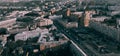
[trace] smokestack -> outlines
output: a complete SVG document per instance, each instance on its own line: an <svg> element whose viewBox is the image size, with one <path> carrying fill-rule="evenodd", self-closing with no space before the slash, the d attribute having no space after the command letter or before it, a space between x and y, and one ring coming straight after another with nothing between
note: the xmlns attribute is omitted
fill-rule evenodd
<svg viewBox="0 0 120 56"><path fill-rule="evenodd" d="M54 7L51 11L51 14L54 14L55 13L55 9Z"/></svg>
<svg viewBox="0 0 120 56"><path fill-rule="evenodd" d="M67 10L67 16L70 16L71 12L69 7Z"/></svg>
<svg viewBox="0 0 120 56"><path fill-rule="evenodd" d="M90 11L85 11L85 15L84 22L84 26L87 27L89 26L90 15Z"/></svg>

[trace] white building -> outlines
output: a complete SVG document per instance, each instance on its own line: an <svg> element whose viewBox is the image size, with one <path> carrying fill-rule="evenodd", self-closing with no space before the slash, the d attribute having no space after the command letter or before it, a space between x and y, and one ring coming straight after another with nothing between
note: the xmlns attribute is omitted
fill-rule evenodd
<svg viewBox="0 0 120 56"><path fill-rule="evenodd" d="M97 22L102 22L106 19L110 19L110 17L102 16L98 16L100 17L95 17L93 18L92 16L90 20L99 21Z"/></svg>
<svg viewBox="0 0 120 56"><path fill-rule="evenodd" d="M75 12L71 14L78 15L80 18L83 14L83 12Z"/></svg>
<svg viewBox="0 0 120 56"><path fill-rule="evenodd" d="M38 44L40 42L46 42L45 36L46 38L48 33L49 35L49 30L45 28L41 29L43 28L40 29L41 35L38 40Z"/></svg>
<svg viewBox="0 0 120 56"><path fill-rule="evenodd" d="M38 29L31 31L27 31L20 33L15 36L15 41L20 40L26 41L27 39L31 38L40 37L40 29Z"/></svg>
<svg viewBox="0 0 120 56"><path fill-rule="evenodd" d="M41 11L40 7L35 7L37 8L33 9L33 11Z"/></svg>
<svg viewBox="0 0 120 56"><path fill-rule="evenodd" d="M49 16L50 19L59 19L63 17L62 15L52 15L54 16Z"/></svg>

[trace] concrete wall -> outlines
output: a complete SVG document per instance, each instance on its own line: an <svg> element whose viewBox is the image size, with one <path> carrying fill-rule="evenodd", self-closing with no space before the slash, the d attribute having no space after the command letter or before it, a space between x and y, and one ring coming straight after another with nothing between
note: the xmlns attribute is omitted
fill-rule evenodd
<svg viewBox="0 0 120 56"><path fill-rule="evenodd" d="M104 34L109 36L118 41L120 40L120 29L117 29L113 27L109 26L108 26L105 24L101 24L100 22L90 21L90 25L89 26L94 29Z"/></svg>

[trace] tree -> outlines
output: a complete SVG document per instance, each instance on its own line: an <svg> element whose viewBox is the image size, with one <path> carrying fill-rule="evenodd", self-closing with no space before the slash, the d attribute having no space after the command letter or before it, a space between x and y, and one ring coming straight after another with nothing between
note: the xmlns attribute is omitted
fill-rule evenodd
<svg viewBox="0 0 120 56"><path fill-rule="evenodd" d="M27 17L23 17L17 18L16 22L17 21L20 22L25 22L26 23L31 22L35 19L32 17L31 17L25 16Z"/></svg>
<svg viewBox="0 0 120 56"><path fill-rule="evenodd" d="M6 33L8 32L6 28L0 28L0 35L8 34Z"/></svg>
<svg viewBox="0 0 120 56"><path fill-rule="evenodd" d="M40 16L40 14L36 12L31 12L24 15L25 16L31 16L36 17Z"/></svg>
<svg viewBox="0 0 120 56"><path fill-rule="evenodd" d="M16 43L13 41L9 41L11 42L7 42L6 47L8 47L11 53L16 47Z"/></svg>
<svg viewBox="0 0 120 56"><path fill-rule="evenodd" d="M33 24L34 22L34 17L25 16L27 17L23 17L17 18L17 20L15 21L21 22L20 26L21 26L27 27L28 25L28 28L32 27L30 26L35 24Z"/></svg>

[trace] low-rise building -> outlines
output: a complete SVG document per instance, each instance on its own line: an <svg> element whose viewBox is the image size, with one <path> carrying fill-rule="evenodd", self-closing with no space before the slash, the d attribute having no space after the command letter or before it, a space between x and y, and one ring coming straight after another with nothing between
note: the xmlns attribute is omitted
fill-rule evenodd
<svg viewBox="0 0 120 56"><path fill-rule="evenodd" d="M25 41L29 39L30 38L40 37L40 30L38 29L30 31L25 31L21 33L18 33L15 37L15 41L21 40Z"/></svg>
<svg viewBox="0 0 120 56"><path fill-rule="evenodd" d="M52 23L54 22L50 19L39 19L38 26L46 26L54 24Z"/></svg>
<svg viewBox="0 0 120 56"><path fill-rule="evenodd" d="M71 14L78 15L80 18L83 14L83 12L74 12Z"/></svg>
<svg viewBox="0 0 120 56"><path fill-rule="evenodd" d="M4 27L5 28L12 26L15 22L16 24L16 18L12 18L14 19L5 20L0 22L0 28Z"/></svg>
<svg viewBox="0 0 120 56"><path fill-rule="evenodd" d="M52 15L48 17L53 20L56 19L60 19L64 16L60 15Z"/></svg>
<svg viewBox="0 0 120 56"><path fill-rule="evenodd" d="M78 22L68 22L65 20L59 20L57 21L65 27L68 28L77 28L78 26Z"/></svg>
<svg viewBox="0 0 120 56"><path fill-rule="evenodd" d="M103 16L99 16L97 17L91 17L90 21L91 20L98 21L98 22L102 22L106 19L110 19L110 17Z"/></svg>

